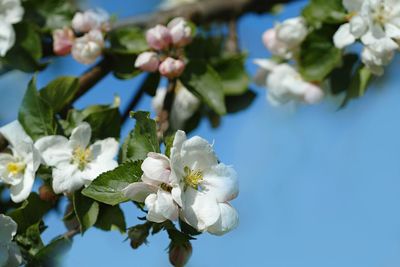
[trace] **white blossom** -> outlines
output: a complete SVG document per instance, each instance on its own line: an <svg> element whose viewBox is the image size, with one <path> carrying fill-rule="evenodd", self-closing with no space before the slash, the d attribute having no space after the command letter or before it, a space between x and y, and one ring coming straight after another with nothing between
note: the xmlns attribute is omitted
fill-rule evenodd
<svg viewBox="0 0 400 267"><path fill-rule="evenodd" d="M64 193L73 192L79 189L83 186L87 186L102 173L116 168L118 164L115 159L118 151L118 142L113 138L109 138L97 141L90 145L91 133L91 128L88 123L84 122L73 130L69 139L63 136L56 135L44 137L36 141L35 145L40 152L46 165L53 167L52 173L53 179L53 190L57 193Z"/></svg>
<svg viewBox="0 0 400 267"><path fill-rule="evenodd" d="M258 76L256 82L261 85L266 86L268 90L267 98L270 103L275 106L279 106L294 101L302 102L308 104L314 104L320 101L323 97L323 92L321 88L311 83L304 81L301 76L293 67L288 64L278 64L270 60L261 60L259 59L254 62L262 68Z"/></svg>
<svg viewBox="0 0 400 267"><path fill-rule="evenodd" d="M72 55L74 59L81 63L86 64L91 64L102 54L102 50L104 46L104 38L102 33L98 30L91 30L90 32L81 37L76 39L72 47Z"/></svg>
<svg viewBox="0 0 400 267"><path fill-rule="evenodd" d="M36 172L40 165L41 161L40 154L34 147L32 139L27 135L18 121L15 121L1 128L0 127L0 132L6 139L8 141L11 154L7 153L0 153L0 180L4 183L10 186L11 198L14 202L21 202L28 197L32 190Z"/></svg>
<svg viewBox="0 0 400 267"><path fill-rule="evenodd" d="M300 17L296 17L283 21L282 23L278 23L275 27L264 32L262 39L265 46L269 49L272 54L283 58L288 59L292 58L294 54L298 49L307 36L308 32L307 26L304 18Z"/></svg>
<svg viewBox="0 0 400 267"><path fill-rule="evenodd" d="M14 267L22 265L22 255L20 251L19 247L13 240L14 237L17 231L17 225L10 217L0 214L0 267Z"/></svg>
<svg viewBox="0 0 400 267"><path fill-rule="evenodd" d="M110 27L109 22L110 18L109 14L105 10L98 8L94 9L90 9L83 12L77 12L74 16L72 20L72 28L77 32L85 33L93 30L108 31Z"/></svg>
<svg viewBox="0 0 400 267"><path fill-rule="evenodd" d="M181 208L181 218L193 227L199 231L207 231L212 234L219 235L225 234L236 227L238 223L238 215L236 211L228 202L238 196L238 184L236 172L231 167L218 162L211 145L205 140L197 136L187 139L186 134L182 131L177 131L171 150L171 174L174 180L179 181L181 194L173 194L174 199Z"/></svg>
<svg viewBox="0 0 400 267"><path fill-rule="evenodd" d="M176 94L171 111L170 120L171 125L170 125L172 129L181 129L189 118L191 118L198 109L200 105L200 100L182 85L183 84L178 83L176 90ZM152 102L153 109L158 113L160 113L163 107L164 100L166 95L166 88L158 88Z"/></svg>
<svg viewBox="0 0 400 267"><path fill-rule="evenodd" d="M15 34L14 29L12 25L21 21L24 13L24 10L21 4L20 0L0 0L0 56L5 56L9 49L14 45L15 41Z"/></svg>
<svg viewBox="0 0 400 267"><path fill-rule="evenodd" d="M141 182L134 183L130 185L123 190L124 194L129 198L137 202L145 203L147 210L148 208L147 220L158 223L164 222L166 220L177 220L179 215L179 207L173 198L173 194L180 193L179 185L170 174L171 172L169 159L165 156L161 154L151 152L143 162L141 166L143 173L141 180Z"/></svg>

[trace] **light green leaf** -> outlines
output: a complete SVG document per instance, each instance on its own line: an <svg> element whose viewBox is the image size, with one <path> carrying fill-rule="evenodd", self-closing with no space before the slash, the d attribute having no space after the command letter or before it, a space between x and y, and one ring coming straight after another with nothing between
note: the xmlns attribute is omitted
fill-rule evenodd
<svg viewBox="0 0 400 267"><path fill-rule="evenodd" d="M119 166L115 169L111 171L102 174L97 178L86 188L82 192L82 194L103 203L110 205L116 205L122 202L125 202L129 200L124 195L121 191L125 188L130 184L136 182L140 180L142 175L141 165L141 161L132 162L128 161Z"/></svg>
<svg viewBox="0 0 400 267"><path fill-rule="evenodd" d="M36 85L36 78L34 77L30 82L27 89L20 108L18 116L18 119L27 133L35 140L41 137L56 134L57 130L57 126L54 111L46 101L42 99L37 90Z"/></svg>
<svg viewBox="0 0 400 267"><path fill-rule="evenodd" d="M124 162L128 160L133 161L146 159L148 152L160 152L159 143L157 138L156 123L154 120L150 119L150 114L147 112L140 111L132 113L132 117L136 120L135 128L130 132L121 148L120 157L120 161Z"/></svg>
<svg viewBox="0 0 400 267"><path fill-rule="evenodd" d="M347 91L346 97L341 107L342 107L346 106L348 102L352 99L360 97L364 95L372 79L372 75L370 71L366 66L360 65L358 69L356 71L352 79L349 87Z"/></svg>
<svg viewBox="0 0 400 267"><path fill-rule="evenodd" d="M26 265L29 266L35 267L60 266L63 255L71 248L72 244L72 240L66 238L62 236L59 236L51 241L49 244L44 247L35 255L33 263Z"/></svg>
<svg viewBox="0 0 400 267"><path fill-rule="evenodd" d="M215 70L204 61L202 60L192 60L186 67L184 72L180 79L183 85L189 90L198 96L212 109L219 115L223 115L226 113L226 109L225 105L223 85L220 78Z"/></svg>
<svg viewBox="0 0 400 267"><path fill-rule="evenodd" d="M322 0L311 0L308 5L304 8L302 12L302 16L306 19L307 23L316 27L321 27L322 23L339 24L343 24L346 20L346 11L342 4L342 0L328 0L330 1Z"/></svg>
<svg viewBox="0 0 400 267"><path fill-rule="evenodd" d="M121 28L114 30L109 33L109 38L111 45L111 49L114 53L127 54L138 54L147 50L148 50L148 46L145 37L145 33L141 29L134 27L127 27L125 28Z"/></svg>

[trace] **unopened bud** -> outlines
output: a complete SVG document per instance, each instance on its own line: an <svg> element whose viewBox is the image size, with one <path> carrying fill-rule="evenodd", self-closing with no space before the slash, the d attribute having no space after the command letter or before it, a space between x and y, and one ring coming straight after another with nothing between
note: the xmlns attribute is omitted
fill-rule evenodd
<svg viewBox="0 0 400 267"><path fill-rule="evenodd" d="M311 83L306 83L306 85L304 85L305 92L304 95L304 102L308 104L315 104L319 102L323 98L324 94L321 88Z"/></svg>
<svg viewBox="0 0 400 267"><path fill-rule="evenodd" d="M276 34L276 30L274 29L270 29L266 31L265 31L263 35L262 36L262 40L265 47L274 55L282 56L284 57L288 52L286 45L278 40Z"/></svg>
<svg viewBox="0 0 400 267"><path fill-rule="evenodd" d="M98 56L102 55L102 50L104 46L104 41L103 36L101 32L97 30L93 30L81 37L76 39L73 45L72 50L72 55L74 59L81 63L86 64L90 64L94 62Z"/></svg>
<svg viewBox="0 0 400 267"><path fill-rule="evenodd" d="M74 16L72 20L72 28L77 32L85 33L96 29L102 31L108 31L110 27L109 20L109 16L107 12L102 9L96 8L98 9L91 9L84 12L77 12Z"/></svg>
<svg viewBox="0 0 400 267"><path fill-rule="evenodd" d="M58 29L54 31L53 32L53 50L55 54L59 56L63 56L69 54L71 51L75 37L73 32L72 29L66 27L62 29Z"/></svg>
<svg viewBox="0 0 400 267"><path fill-rule="evenodd" d="M137 225L133 227L128 230L128 237L129 237L131 241L130 244L133 249L136 249L140 247L141 245L146 243L147 242L147 238L149 234L149 225L147 224L140 224L142 225Z"/></svg>
<svg viewBox="0 0 400 267"><path fill-rule="evenodd" d="M39 195L40 199L44 201L49 202L55 203L56 202L58 198L57 194L55 194L51 186L46 184L43 184L39 189Z"/></svg>
<svg viewBox="0 0 400 267"><path fill-rule="evenodd" d="M159 69L159 70L161 74L162 75L171 79L171 78L175 78L180 76L183 72L185 68L185 64L182 60L178 59L178 60L168 57L160 64Z"/></svg>
<svg viewBox="0 0 400 267"><path fill-rule="evenodd" d="M168 48L172 41L172 38L170 32L168 28L162 25L158 25L146 31L146 38L148 45L152 48L156 50L163 50L167 48Z"/></svg>
<svg viewBox="0 0 400 267"><path fill-rule="evenodd" d="M144 52L140 54L139 54L135 62L135 67L141 69L142 71L153 72L157 71L160 63L157 53L153 52Z"/></svg>
<svg viewBox="0 0 400 267"><path fill-rule="evenodd" d="M172 42L175 46L180 47L186 46L188 44L192 41L192 30L190 26L186 20L183 18L179 17L172 20L168 23L168 27L172 38Z"/></svg>
<svg viewBox="0 0 400 267"><path fill-rule="evenodd" d="M176 267L182 267L186 265L190 258L192 254L192 247L190 241L186 240L188 241L175 242L171 242L171 243L169 247L169 259L171 264Z"/></svg>

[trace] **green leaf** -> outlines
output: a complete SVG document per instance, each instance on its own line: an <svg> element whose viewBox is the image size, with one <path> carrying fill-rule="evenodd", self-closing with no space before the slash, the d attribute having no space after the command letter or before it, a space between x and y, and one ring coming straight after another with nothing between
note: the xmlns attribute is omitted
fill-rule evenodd
<svg viewBox="0 0 400 267"><path fill-rule="evenodd" d="M159 72L154 72L156 73L148 73L144 81L139 89L139 90L143 90L142 89L148 94L151 96L155 96L156 92L157 89L160 82L160 77L161 79Z"/></svg>
<svg viewBox="0 0 400 267"><path fill-rule="evenodd" d="M112 206L108 205L102 204L100 206L100 210L97 222L96 221L95 227L96 227L105 231L109 231L116 230L120 232L121 233L125 233L126 229L125 217L123 212L119 206Z"/></svg>
<svg viewBox="0 0 400 267"><path fill-rule="evenodd" d="M88 229L96 223L99 213L99 203L90 198L83 196L80 191L76 191L73 196L73 202L74 210L80 225L80 231L82 234Z"/></svg>
<svg viewBox="0 0 400 267"><path fill-rule="evenodd" d="M202 60L192 60L186 67L184 72L180 79L183 85L189 90L198 96L213 110L220 115L224 115L226 112L224 97L223 85L220 78L215 70L204 61Z"/></svg>
<svg viewBox="0 0 400 267"><path fill-rule="evenodd" d="M136 120L135 128L131 131L125 140L122 146L120 154L120 161L124 162L128 160L133 161L146 159L148 152L158 152L160 151L156 128L156 122L150 118L150 113L141 111L139 111L132 113L132 117Z"/></svg>
<svg viewBox="0 0 400 267"><path fill-rule="evenodd" d="M117 54L115 53L112 55L111 68L115 77L122 80L131 79L140 74L141 72L139 69L135 68L134 63L136 59L136 55L132 54Z"/></svg>
<svg viewBox="0 0 400 267"><path fill-rule="evenodd" d="M134 27L127 27L125 28L121 28L114 30L109 33L109 38L111 46L111 50L115 53L126 54L138 54L147 50L148 50L148 46L145 37L145 33L141 29ZM133 60L132 64L135 62Z"/></svg>
<svg viewBox="0 0 400 267"><path fill-rule="evenodd" d="M311 0L309 4L302 10L302 15L306 20L309 25L313 25L315 27L321 27L322 23L339 24L343 24L346 20L346 10L342 4L342 0L328 0L330 1L322 0Z"/></svg>
<svg viewBox="0 0 400 267"><path fill-rule="evenodd" d="M231 96L227 96L225 99L228 113L235 113L246 109L252 104L256 97L256 93L255 92L251 90L247 90L244 94L240 95Z"/></svg>
<svg viewBox="0 0 400 267"><path fill-rule="evenodd" d="M43 267L54 266L60 266L61 262L61 257L70 249L72 245L72 241L62 236L60 236L52 241L38 252L35 256L35 261L34 263L30 265L28 264L27 266L37 267L39 266Z"/></svg>
<svg viewBox="0 0 400 267"><path fill-rule="evenodd" d="M29 84L22 102L18 115L18 119L27 133L35 140L41 137L56 134L57 130L57 125L54 112L50 106L39 94L36 87L36 79L37 78L33 77Z"/></svg>
<svg viewBox="0 0 400 267"><path fill-rule="evenodd" d="M27 200L24 201L20 207L10 212L9 215L18 225L18 233L25 233L29 227L36 224L41 221L43 217L52 207L51 203L44 201L42 201L36 193L31 193Z"/></svg>
<svg viewBox="0 0 400 267"><path fill-rule="evenodd" d="M372 79L372 75L370 71L366 66L360 65L355 74L353 77L347 92L346 97L341 107L345 107L350 100L356 98L360 97L364 95L366 91L368 86Z"/></svg>
<svg viewBox="0 0 400 267"><path fill-rule="evenodd" d="M54 111L54 112L58 113L59 112L68 105L69 105L77 92L79 88L79 79L75 77L69 76L62 76L50 82L47 86L40 90L40 96L50 104Z"/></svg>
<svg viewBox="0 0 400 267"><path fill-rule="evenodd" d="M111 171L102 174L97 178L86 188L82 192L82 194L103 203L114 206L122 202L125 202L129 200L124 195L121 191L125 188L130 184L136 182L140 180L142 175L141 165L141 161L132 162L128 161L119 166L115 169Z"/></svg>
<svg viewBox="0 0 400 267"><path fill-rule="evenodd" d="M213 66L220 77L222 82L224 94L227 95L239 95L244 93L248 90L249 80L250 80L245 68L245 63L246 55L233 55L235 56L226 57L219 60L213 64Z"/></svg>
<svg viewBox="0 0 400 267"><path fill-rule="evenodd" d="M19 245L29 252L32 256L38 253L38 251L44 247L44 245L40 236L46 227L44 225L43 221L39 221L39 222L28 227L25 233L21 234L18 234L15 238Z"/></svg>
<svg viewBox="0 0 400 267"><path fill-rule="evenodd" d="M2 59L6 65L12 68L20 70L26 72L34 72L38 70L42 70L45 66L39 62L42 56L42 45L40 36L32 24L21 22L13 25L16 35L15 45L7 52L6 56Z"/></svg>
<svg viewBox="0 0 400 267"><path fill-rule="evenodd" d="M309 81L323 81L326 76L334 69L341 64L342 56L341 50L335 47L332 40L336 28L326 25L326 26L309 34L301 47L299 66L300 72L305 79Z"/></svg>
<svg viewBox="0 0 400 267"><path fill-rule="evenodd" d="M356 68L357 64L359 64L359 56L356 54L347 54L343 56L343 63L340 67L333 70L329 77L331 92L334 94L338 94L342 92L347 90L349 88L352 78L353 75Z"/></svg>

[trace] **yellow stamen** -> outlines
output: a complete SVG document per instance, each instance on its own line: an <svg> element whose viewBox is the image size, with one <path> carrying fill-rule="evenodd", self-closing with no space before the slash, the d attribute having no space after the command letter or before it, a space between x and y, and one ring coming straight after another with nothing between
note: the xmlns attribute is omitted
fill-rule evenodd
<svg viewBox="0 0 400 267"><path fill-rule="evenodd" d="M186 187L189 186L197 190L198 190L199 184L203 179L203 175L202 171L198 170L191 170L188 166L184 167L184 171L186 175L185 174L184 180Z"/></svg>
<svg viewBox="0 0 400 267"><path fill-rule="evenodd" d="M14 176L18 174L23 172L25 170L26 166L26 164L19 162L12 162L7 164L7 171Z"/></svg>
<svg viewBox="0 0 400 267"><path fill-rule="evenodd" d="M86 167L86 166L91 160L92 154L90 149L88 148L86 149L81 147L77 147L73 152L73 157L72 162L75 164L77 164L79 169L82 170Z"/></svg>

